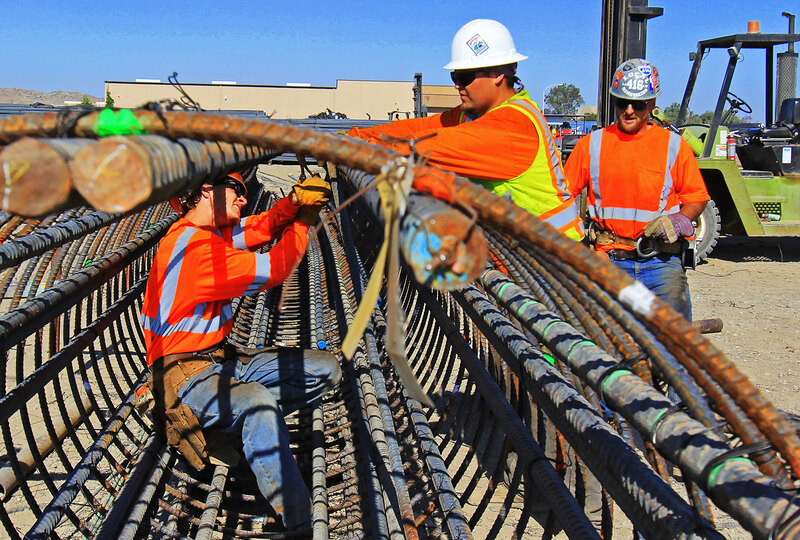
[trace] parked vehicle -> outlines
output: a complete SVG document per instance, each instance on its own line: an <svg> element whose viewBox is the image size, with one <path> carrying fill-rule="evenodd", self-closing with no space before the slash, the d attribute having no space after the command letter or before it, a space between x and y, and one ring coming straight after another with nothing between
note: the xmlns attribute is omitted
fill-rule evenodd
<svg viewBox="0 0 800 540"><path fill-rule="evenodd" d="M776 122L774 118L774 46L789 45L790 52L794 43L800 40L800 34L765 34L751 33L725 36L699 42L676 124L695 150L701 171L712 200L697 222L696 261L701 261L712 251L721 233L752 236L800 236L800 100L795 95L786 97L780 104ZM753 109L745 100L729 91L742 49L763 49L766 64L765 117L762 122L736 124L729 121L735 111L750 115ZM683 125L702 62L710 49L726 49L729 57L711 125ZM797 55L792 52L794 62L779 66L779 75L786 80L796 80ZM750 53L747 60L752 61L759 57Z"/></svg>

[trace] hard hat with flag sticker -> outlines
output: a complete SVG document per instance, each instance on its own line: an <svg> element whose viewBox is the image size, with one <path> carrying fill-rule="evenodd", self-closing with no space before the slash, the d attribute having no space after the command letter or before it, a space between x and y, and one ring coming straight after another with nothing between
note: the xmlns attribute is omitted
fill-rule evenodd
<svg viewBox="0 0 800 540"><path fill-rule="evenodd" d="M461 70L504 65L514 63L529 58L517 52L512 36L506 27L497 21L489 19L475 19L462 26L456 33L451 46L451 60L443 69Z"/></svg>
<svg viewBox="0 0 800 540"><path fill-rule="evenodd" d="M632 100L648 100L661 95L660 79L657 68L648 61L640 58L634 58L624 62L616 69L611 81L610 92L615 97Z"/></svg>

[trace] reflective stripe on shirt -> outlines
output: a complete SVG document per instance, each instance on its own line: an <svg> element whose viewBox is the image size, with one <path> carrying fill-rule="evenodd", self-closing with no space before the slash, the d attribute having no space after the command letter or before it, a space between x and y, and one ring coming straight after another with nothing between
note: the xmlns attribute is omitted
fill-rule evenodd
<svg viewBox="0 0 800 540"><path fill-rule="evenodd" d="M666 209L668 197L673 188L674 182L671 171L675 164L680 146L681 137L674 132L670 132L666 160L666 168L657 211L633 208L617 207L603 207L600 189L600 159L604 129L593 131L590 135L589 147L590 161L589 171L591 179L591 188L594 195L594 204L588 206L587 210L590 217L599 220L618 220L644 222L649 222L663 214L676 212L680 210L680 204Z"/></svg>

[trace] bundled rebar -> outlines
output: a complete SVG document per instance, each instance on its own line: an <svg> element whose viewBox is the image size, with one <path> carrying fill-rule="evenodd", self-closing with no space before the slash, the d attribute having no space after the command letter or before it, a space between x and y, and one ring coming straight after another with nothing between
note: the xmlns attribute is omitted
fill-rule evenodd
<svg viewBox="0 0 800 540"><path fill-rule="evenodd" d="M4 390L0 400L2 443L0 519L8 537L152 538L270 537L283 535L231 435L223 436L221 461L201 472L191 471L154 430L139 390L146 377L144 338L137 319L156 243L178 216L164 202L176 192L289 151L340 165L333 199L302 263L282 286L236 300L232 344L245 348L286 347L327 350L338 355L345 375L339 389L287 419L292 447L313 498L314 538L498 538L550 536L563 529L570 537L612 537L615 507L646 537L719 538L714 517L721 508L757 538L796 536L800 506L794 496L799 462L797 426L772 407L720 352L678 315L608 263L516 207L451 174L421 165L414 187L441 201L412 196L406 232L428 240L405 252L408 260L421 255L422 269L448 257L437 242L451 238L479 269L486 262L470 240L485 237L503 272L490 270L458 292L432 291L416 279L433 282L411 259L399 277L401 303L406 315L406 352L413 371L435 406L429 411L405 393L387 353L384 292L351 362L339 350L361 300L383 239L375 176L398 163L395 153L336 135L259 120L190 113L134 111L142 135L100 138L96 113L78 116L48 114L0 118L0 143L55 146L82 198L58 198L55 208L80 205L39 219L0 215L3 371ZM248 213L264 211L292 185L262 174L250 173ZM683 488L674 487L666 459L680 469ZM32 192L42 186L28 178L21 187ZM347 207L343 201L361 191Z"/></svg>

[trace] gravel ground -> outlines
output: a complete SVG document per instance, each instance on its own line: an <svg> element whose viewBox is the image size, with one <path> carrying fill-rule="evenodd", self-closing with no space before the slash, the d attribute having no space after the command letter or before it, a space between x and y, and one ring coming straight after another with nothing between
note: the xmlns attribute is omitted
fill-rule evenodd
<svg viewBox="0 0 800 540"><path fill-rule="evenodd" d="M756 385L771 402L779 408L800 415L800 401L797 394L800 389L800 325L796 322L800 311L800 238L757 238L723 237L709 259L688 274L693 304L694 319L719 318L723 320L723 330L718 333L705 336L729 357Z"/></svg>

